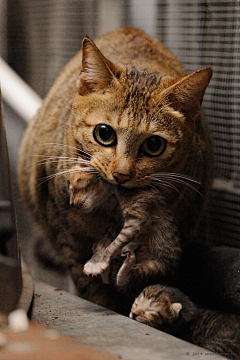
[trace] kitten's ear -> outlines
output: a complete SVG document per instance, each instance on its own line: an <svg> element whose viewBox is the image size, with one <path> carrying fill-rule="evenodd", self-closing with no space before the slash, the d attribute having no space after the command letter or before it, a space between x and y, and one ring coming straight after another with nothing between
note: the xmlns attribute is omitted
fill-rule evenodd
<svg viewBox="0 0 240 360"><path fill-rule="evenodd" d="M120 69L107 59L104 56L97 47L93 41L89 37L84 37L82 45L82 66L80 74L77 85L79 94L83 96L95 92L99 92L101 93L105 90L112 84L117 81L117 77L120 73Z"/></svg>
<svg viewBox="0 0 240 360"><path fill-rule="evenodd" d="M177 317L178 317L180 312L182 308L182 304L178 302L174 302L176 303L172 303L171 308L173 310Z"/></svg>
<svg viewBox="0 0 240 360"><path fill-rule="evenodd" d="M209 83L212 76L212 68L203 68L194 72L189 75L176 79L172 85L164 92L170 106L177 110L181 112L187 117L193 118L199 112L203 97L206 89Z"/></svg>

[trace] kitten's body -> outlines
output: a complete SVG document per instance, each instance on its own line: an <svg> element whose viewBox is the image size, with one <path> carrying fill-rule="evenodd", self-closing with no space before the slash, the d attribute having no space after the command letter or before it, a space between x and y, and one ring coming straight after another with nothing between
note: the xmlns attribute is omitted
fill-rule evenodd
<svg viewBox="0 0 240 360"><path fill-rule="evenodd" d="M132 288L137 289L150 281L156 281L160 279L171 281L177 267L181 252L180 240L178 236L178 232L171 213L168 209L163 197L157 188L135 189L128 190L119 188L115 192L116 196L119 201L123 216L123 225L121 231L117 235L114 224L117 220L115 215L110 221L110 226L104 237L94 247L94 256L84 265L84 272L88 275L97 275L101 274L107 270L110 263L115 254L121 252L121 255L126 258L116 277L116 282L117 286L126 287L130 283Z"/></svg>
<svg viewBox="0 0 240 360"><path fill-rule="evenodd" d="M240 316L233 314L219 313L215 311L198 308L189 298L178 289L160 285L154 285L145 288L135 301L131 309L130 317L138 321L168 333L199 346L201 346L220 355L236 360L240 359Z"/></svg>
<svg viewBox="0 0 240 360"><path fill-rule="evenodd" d="M116 190L120 184L133 200L135 191L144 194L147 189L160 194L155 203L160 207L159 214L167 208L163 217L162 230L163 234L165 227L164 221L170 217L177 231L175 246L169 246L167 236L157 240L159 247L150 251L151 255L155 251L159 263L172 275L176 270L181 247L198 236L199 226L205 206L211 178L211 145L206 127L200 108L203 95L211 76L211 69L202 69L187 76L177 59L158 41L149 37L141 30L129 28L117 30L96 40L96 45L88 38L84 38L83 49L65 67L49 92L39 112L26 131L20 151L19 170L19 182L24 199L56 249L63 257L81 296L106 306L117 307L114 290L103 283L100 277L87 277L83 272L83 266L91 258L93 244L104 238L114 211L115 215L113 230L116 235L121 231L124 221L124 207L119 206L120 197L116 196ZM148 139L159 141L163 152L153 156L145 153L149 151ZM110 144L99 144L99 134L104 130L104 138L109 135L110 128L116 141ZM189 177L196 179L201 185L196 192L191 187ZM140 249L136 254L150 255L148 251L144 252L145 243L142 238ZM91 180L93 175L97 178L93 189ZM119 265L120 251L116 256ZM75 183L80 184L75 192ZM75 83L78 78L77 92ZM107 58L99 51L97 45ZM155 143L152 150L156 150Z"/></svg>

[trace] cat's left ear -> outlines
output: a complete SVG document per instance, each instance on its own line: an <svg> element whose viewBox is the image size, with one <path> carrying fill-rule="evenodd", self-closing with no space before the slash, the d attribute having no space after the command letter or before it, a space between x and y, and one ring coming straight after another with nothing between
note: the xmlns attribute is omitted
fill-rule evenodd
<svg viewBox="0 0 240 360"><path fill-rule="evenodd" d="M182 308L182 304L178 302L174 302L176 303L172 303L171 308L174 312L176 316L177 317L178 317L180 312Z"/></svg>
<svg viewBox="0 0 240 360"><path fill-rule="evenodd" d="M212 68L202 68L188 75L174 80L173 84L164 91L164 96L167 100L170 106L176 110L181 112L188 118L194 118L199 112L203 97L206 89L209 83L212 76Z"/></svg>
<svg viewBox="0 0 240 360"><path fill-rule="evenodd" d="M106 90L112 85L117 82L117 77L119 76L121 69L106 58L91 39L87 37L84 37L82 45L82 66L79 78L77 83L78 89L79 94L83 96L87 95L91 93L102 93Z"/></svg>

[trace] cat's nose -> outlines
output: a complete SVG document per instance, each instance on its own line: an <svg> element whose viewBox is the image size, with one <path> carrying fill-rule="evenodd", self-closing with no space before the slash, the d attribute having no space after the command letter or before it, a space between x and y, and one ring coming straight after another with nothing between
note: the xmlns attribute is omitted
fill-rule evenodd
<svg viewBox="0 0 240 360"><path fill-rule="evenodd" d="M115 171L115 172L112 173L113 176L117 183L122 184L130 180L131 179L131 175L127 174L125 174L119 173Z"/></svg>
<svg viewBox="0 0 240 360"><path fill-rule="evenodd" d="M144 311L136 309L133 310L135 311L131 311L131 318L135 320L136 320L137 317L141 315L144 315Z"/></svg>

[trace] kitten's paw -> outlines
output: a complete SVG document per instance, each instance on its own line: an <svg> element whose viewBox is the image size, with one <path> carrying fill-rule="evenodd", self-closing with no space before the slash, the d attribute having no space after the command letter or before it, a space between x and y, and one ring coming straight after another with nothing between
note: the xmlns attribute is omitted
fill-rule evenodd
<svg viewBox="0 0 240 360"><path fill-rule="evenodd" d="M136 262L136 257L134 252L130 252L125 256L127 256L118 272L116 279L116 285L120 287L126 286L129 282L131 274L131 270L133 266Z"/></svg>
<svg viewBox="0 0 240 360"><path fill-rule="evenodd" d="M126 254L126 259L124 261L123 265L126 267L132 267L136 262L136 256L134 252L131 251Z"/></svg>
<svg viewBox="0 0 240 360"><path fill-rule="evenodd" d="M129 243L123 247L121 252L121 256L126 257L124 256L128 256L128 254L131 254L136 252L139 246L139 243L137 243L133 241Z"/></svg>
<svg viewBox="0 0 240 360"><path fill-rule="evenodd" d="M104 261L95 263L95 262L88 261L84 266L83 271L87 276L95 276L100 275L105 271L106 271L109 265L109 263Z"/></svg>

